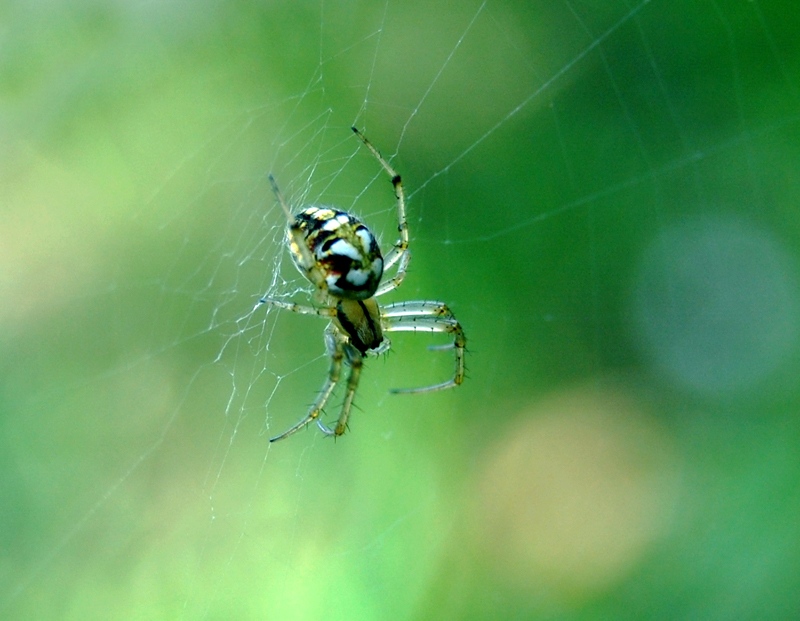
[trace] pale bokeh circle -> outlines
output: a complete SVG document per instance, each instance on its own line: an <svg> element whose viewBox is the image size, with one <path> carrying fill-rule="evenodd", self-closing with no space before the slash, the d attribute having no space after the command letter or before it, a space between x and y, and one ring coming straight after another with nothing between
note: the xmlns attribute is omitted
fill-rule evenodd
<svg viewBox="0 0 800 621"><path fill-rule="evenodd" d="M710 395L736 395L756 386L786 361L798 342L798 285L789 254L771 234L731 217L688 218L671 226L654 238L643 255L635 282L632 303L633 329L636 342L660 374L674 384Z"/></svg>
<svg viewBox="0 0 800 621"><path fill-rule="evenodd" d="M503 581L530 592L548 591L564 598L581 597L603 591L628 574L669 527L678 492L679 470L669 436L623 391L576 389L530 406L525 422L513 428L488 451L480 467L473 513L478 539L493 570Z"/></svg>

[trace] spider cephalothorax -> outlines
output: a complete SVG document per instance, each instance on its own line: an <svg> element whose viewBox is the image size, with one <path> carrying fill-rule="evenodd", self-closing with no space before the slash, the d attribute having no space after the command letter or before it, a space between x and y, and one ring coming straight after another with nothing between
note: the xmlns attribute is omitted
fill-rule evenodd
<svg viewBox="0 0 800 621"><path fill-rule="evenodd" d="M438 384L410 389L394 389L395 394L429 392L458 386L463 382L466 339L461 326L445 303L434 301L397 302L381 307L376 298L399 287L405 276L410 258L408 229L401 177L362 134L354 127L354 131L390 176L397 201L399 238L384 258L375 237L365 224L349 213L329 207L310 206L293 216L271 175L270 179L275 194L288 220L287 232L290 251L296 267L315 287L314 299L322 306L307 306L271 298L261 298L260 303L299 313L326 317L331 320L325 331L326 349L331 361L328 376L319 395L305 417L286 431L272 438L271 442L286 438L315 420L325 434L337 436L344 434L359 380L364 356L379 354L388 350L391 344L384 334L393 331L405 331L452 334L453 343L434 349L453 349L455 353L455 371L452 378ZM336 425L332 430L320 420L319 416L340 379L343 361L350 367L343 406ZM381 281L384 271L397 266L393 278Z"/></svg>

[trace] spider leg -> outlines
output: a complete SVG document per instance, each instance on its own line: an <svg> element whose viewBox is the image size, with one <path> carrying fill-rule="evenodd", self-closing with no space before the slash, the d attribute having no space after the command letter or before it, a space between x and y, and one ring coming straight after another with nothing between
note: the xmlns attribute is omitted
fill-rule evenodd
<svg viewBox="0 0 800 621"><path fill-rule="evenodd" d="M324 275L307 244L300 222L291 212L272 174L268 178L275 196L286 216L289 224L288 229L292 251L299 259L298 267L315 287L317 300L324 300L327 293L327 283Z"/></svg>
<svg viewBox="0 0 800 621"><path fill-rule="evenodd" d="M384 264L384 269L388 269L390 268L408 255L408 241L405 242L405 248L402 244L402 240L398 240L389 251L384 258L385 266ZM406 266L410 258L410 256L406 261ZM407 226L406 231L407 233Z"/></svg>
<svg viewBox="0 0 800 621"><path fill-rule="evenodd" d="M335 327L331 323L325 331L325 338L326 348L331 359L328 375L317 398L310 408L306 416L290 428L277 436L270 438L270 443L286 438L304 428L311 422L319 419L321 412L331 395L340 378L341 369L346 343L339 335ZM327 427L320 425L322 430L328 433Z"/></svg>
<svg viewBox="0 0 800 621"><path fill-rule="evenodd" d="M466 338L462 327L446 304L436 301L412 301L395 303L384 306L382 310L383 328L385 332L402 331L437 333L447 333L453 335L453 343L441 346L433 346L433 350L446 350L453 349L455 353L455 371L451 379L441 383L417 388L391 389L391 393L414 393L431 392L450 388L460 385L463 381L465 374L465 365L464 361L466 344Z"/></svg>
<svg viewBox="0 0 800 621"><path fill-rule="evenodd" d="M398 287L405 276L410 257L408 253L409 241L409 233L406 212L406 199L401 177L382 155L356 127L352 127L353 131L365 145L382 166L391 179L397 201L399 238L384 258L384 270L388 269L400 261L398 271L394 278L384 283L377 291L376 296Z"/></svg>
<svg viewBox="0 0 800 621"><path fill-rule="evenodd" d="M317 419L317 425L325 434L337 437L345 433L347 428L347 424L355 394L359 383L361 371L363 366L363 356L351 345L345 344L344 349L347 360L350 367L350 371L347 382L347 389L340 416L334 429L331 429L319 419Z"/></svg>
<svg viewBox="0 0 800 621"><path fill-rule="evenodd" d="M322 307L318 308L266 297L258 300L257 306L262 305L268 305L277 308L290 311L301 314L309 315L313 315L332 318L336 316L336 308Z"/></svg>
<svg viewBox="0 0 800 621"><path fill-rule="evenodd" d="M375 297L380 296L399 287L405 277L410 259L410 253L407 248L400 258L400 259L395 276L382 282L374 295Z"/></svg>

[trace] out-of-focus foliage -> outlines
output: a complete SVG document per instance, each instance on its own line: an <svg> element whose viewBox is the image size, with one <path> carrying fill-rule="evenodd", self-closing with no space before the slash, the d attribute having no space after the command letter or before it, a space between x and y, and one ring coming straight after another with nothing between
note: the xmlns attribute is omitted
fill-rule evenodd
<svg viewBox="0 0 800 621"><path fill-rule="evenodd" d="M792 2L498 2L117 3L77 2L5 3L0 12L0 617L11 619L789 619L800 609L800 438L799 343L800 253L800 14ZM265 179L272 170L292 202L317 201L354 209L379 227L385 243L394 235L391 187L348 130L356 122L401 171L408 191L413 260L407 281L390 299L442 299L452 306L469 336L468 380L458 390L430 395L390 396L387 388L436 382L452 371L451 354L425 350L426 338L398 334L393 354L367 363L348 435L329 442L312 429L269 447L266 437L299 419L325 377L321 320L250 309L264 292L304 299L283 247L282 219Z"/></svg>

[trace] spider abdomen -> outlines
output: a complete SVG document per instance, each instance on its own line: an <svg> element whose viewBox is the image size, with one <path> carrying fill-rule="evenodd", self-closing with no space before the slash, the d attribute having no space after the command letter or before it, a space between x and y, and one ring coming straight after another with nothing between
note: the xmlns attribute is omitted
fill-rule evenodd
<svg viewBox="0 0 800 621"><path fill-rule="evenodd" d="M370 230L358 219L347 212L327 207L311 206L294 216L308 247L322 272L330 294L338 298L354 300L365 300L374 296L383 273L384 263L377 240ZM301 250L296 246L290 233L289 240L293 258L297 268L304 272Z"/></svg>

